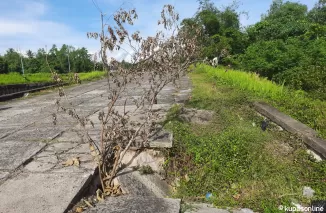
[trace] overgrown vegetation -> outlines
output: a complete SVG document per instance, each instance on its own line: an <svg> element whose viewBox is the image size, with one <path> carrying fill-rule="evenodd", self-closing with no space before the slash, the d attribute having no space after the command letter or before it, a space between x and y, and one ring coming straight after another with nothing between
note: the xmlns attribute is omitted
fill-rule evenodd
<svg viewBox="0 0 326 213"><path fill-rule="evenodd" d="M13 73L4 74L0 74L0 85L17 84L40 83L43 82L51 82L51 73L41 73L27 74L24 76L18 73L13 72ZM105 76L107 73L103 71L93 71L91 72L84 72L78 73L78 75L81 81L86 81L90 80L99 79ZM72 73L68 74L61 75L63 81L68 82L69 82L70 78L74 78Z"/></svg>
<svg viewBox="0 0 326 213"><path fill-rule="evenodd" d="M184 123L178 119L178 107L173 107L169 115L166 127L174 131L174 146L167 154L166 168L168 172L168 180L180 179L180 185L177 189L176 196L183 198L187 201L205 201L205 194L209 192L213 195L208 201L219 207L235 207L251 208L256 211L263 212L281 212L277 209L279 205L291 206L291 202L310 205L310 201L302 196L302 186L310 186L316 191L314 199L326 199L326 162L317 162L305 152L305 147L302 141L286 132L280 131L271 124L265 132L261 130L260 124L263 119L250 108L251 101L256 99L276 97L285 90L265 80L259 80L257 76L233 71L226 72L220 69L214 70L204 66L199 68L199 72L192 73L191 76L194 86L192 97L187 104L187 107L212 110L216 112L212 122L207 125ZM265 92L261 93L261 88L265 86ZM236 80L236 76L243 80ZM274 94L268 94L268 90Z"/></svg>
<svg viewBox="0 0 326 213"><path fill-rule="evenodd" d="M285 85L295 89L309 91L314 98L325 99L326 89L326 21L326 1L319 0L309 12L306 5L297 2L293 2L278 0L272 2L269 9L262 17L260 21L250 26L241 27L240 18L244 13L238 11L238 7L239 3L236 2L222 9L218 9L210 0L199 0L199 8L194 18L182 20L184 25L191 24L196 24L204 29L205 35L199 39L205 46L202 50L202 57L210 59L218 57L220 63L226 65L231 64L236 68L246 71L251 71Z"/></svg>
<svg viewBox="0 0 326 213"><path fill-rule="evenodd" d="M301 90L292 90L270 81L266 78L260 77L255 73L250 73L233 70L225 72L225 68L215 68L205 65L199 65L196 73L200 73L206 76L207 80L213 84L211 85L219 84L223 84L240 90L247 95L246 100L243 101L256 100L261 100L266 101L285 113L290 115L314 129L318 131L322 137L326 138L326 116L325 112L326 106L326 102L316 99L311 98L308 94Z"/></svg>

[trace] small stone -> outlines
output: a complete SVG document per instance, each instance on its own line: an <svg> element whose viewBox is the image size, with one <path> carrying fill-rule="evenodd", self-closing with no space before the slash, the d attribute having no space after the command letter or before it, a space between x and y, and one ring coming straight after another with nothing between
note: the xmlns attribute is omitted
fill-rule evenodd
<svg viewBox="0 0 326 213"><path fill-rule="evenodd" d="M314 195L315 191L310 187L305 186L303 189L303 196L307 198L312 198Z"/></svg>
<svg viewBox="0 0 326 213"><path fill-rule="evenodd" d="M307 153L313 157L317 162L321 162L323 159L317 154L313 151L308 149L307 152Z"/></svg>
<svg viewBox="0 0 326 213"><path fill-rule="evenodd" d="M283 131L284 129L282 127L278 126L277 127L278 131Z"/></svg>
<svg viewBox="0 0 326 213"><path fill-rule="evenodd" d="M9 172L1 172L0 170L0 180L6 178L9 174Z"/></svg>

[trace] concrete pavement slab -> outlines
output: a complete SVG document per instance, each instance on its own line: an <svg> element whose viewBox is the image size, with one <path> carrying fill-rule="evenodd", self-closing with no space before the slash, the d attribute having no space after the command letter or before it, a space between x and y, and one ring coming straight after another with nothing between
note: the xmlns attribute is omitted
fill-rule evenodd
<svg viewBox="0 0 326 213"><path fill-rule="evenodd" d="M9 113L16 116L6 118L2 124L7 125L18 125L23 128L8 136L4 140L0 140L0 153L4 153L0 158L0 180L2 179L0 187L0 213L5 212L63 212L94 170L96 165L89 154L89 148L87 143L81 143L79 135L67 126L76 126L74 120L65 114L56 112L54 102L58 97L58 92L17 101L7 105L13 108ZM98 120L98 113L92 114L98 110L105 108L109 102L106 95L107 80L84 84L73 88L65 88L68 100L62 102L69 107L70 101L83 116L91 115L93 119ZM126 203L137 203L140 212L180 212L180 201L152 197L153 198L132 198ZM178 91L170 84L160 94L158 103L167 103L163 105L154 105L159 109L159 113L164 115L174 101L173 95ZM149 86L145 84L140 87L131 84L127 89L127 95L139 96L143 92L142 87ZM118 207L116 212L129 212L135 208L128 206L123 209L125 199L112 201ZM66 120L65 124L56 126L52 125L52 113L57 113L59 123L61 114ZM80 161L80 166L65 166L61 164L74 157L78 157ZM21 172L13 176L8 173L16 168L31 157L33 159L19 171ZM153 159L140 155L135 161L152 164ZM99 129L91 129L89 134L99 141L100 133ZM48 144L47 149L36 155L46 144L39 141L54 139ZM109 212L113 208L104 205L98 212ZM130 99L127 103L129 109L135 108L134 104ZM141 112L133 118L141 119ZM116 109L121 112L124 108L120 106ZM123 97L118 104L124 105ZM148 207L142 208L146 203L150 203ZM8 180L2 178L10 175Z"/></svg>
<svg viewBox="0 0 326 213"><path fill-rule="evenodd" d="M14 132L19 130L21 128L17 127L16 128L14 127L0 127L0 139L1 139L13 133Z"/></svg>
<svg viewBox="0 0 326 213"><path fill-rule="evenodd" d="M57 142L77 142L77 143L81 142L83 136L82 133L74 131L70 131L72 130L68 131L65 131L60 137L56 138L54 142L56 143Z"/></svg>
<svg viewBox="0 0 326 213"><path fill-rule="evenodd" d="M3 170L13 170L20 166L22 164L27 160L29 159L42 149L45 145L44 143L33 142L19 141L9 141L5 140L7 141L0 141L0 169Z"/></svg>
<svg viewBox="0 0 326 213"><path fill-rule="evenodd" d="M31 126L18 131L16 133L6 137L6 140L19 140L24 141L45 142L49 141L53 139L62 133L65 129L64 127L52 126L39 128Z"/></svg>
<svg viewBox="0 0 326 213"><path fill-rule="evenodd" d="M78 147L78 143L62 142L53 142L55 143L51 143L45 150L46 151L52 151L56 153L59 153L68 151L76 147L77 145Z"/></svg>
<svg viewBox="0 0 326 213"><path fill-rule="evenodd" d="M56 166L55 165L55 164L44 162L37 161L33 161L29 163L24 167L24 171L33 172L45 172L49 171Z"/></svg>
<svg viewBox="0 0 326 213"><path fill-rule="evenodd" d="M30 109L23 108L21 109L15 108L8 110L1 110L0 113L0 117L7 118L5 119L13 118L13 117L21 114L25 114L28 113L33 112L33 109L29 108Z"/></svg>
<svg viewBox="0 0 326 213"><path fill-rule="evenodd" d="M6 181L4 184L0 185L0 198L1 202L0 209L0 213L20 213L24 212L29 213L63 213L65 210L84 184L90 179L90 173L83 173L79 174L69 173L50 173L46 174L38 173L25 173Z"/></svg>

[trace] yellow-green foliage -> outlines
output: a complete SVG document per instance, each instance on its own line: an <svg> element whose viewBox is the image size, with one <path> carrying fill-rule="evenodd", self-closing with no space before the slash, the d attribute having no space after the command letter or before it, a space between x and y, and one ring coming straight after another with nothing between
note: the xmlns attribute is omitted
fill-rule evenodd
<svg viewBox="0 0 326 213"><path fill-rule="evenodd" d="M98 79L106 75L106 72L100 71L93 71L91 72L83 73L79 73L79 78L80 76L81 81L88 80Z"/></svg>
<svg viewBox="0 0 326 213"><path fill-rule="evenodd" d="M25 77L22 75L18 73L11 73L7 74L0 74L0 85L17 84L37 83L38 82L51 82L52 78L51 73L44 73L26 74ZM92 72L78 73L79 76L82 81L98 79L104 76L105 76L106 72L100 71L94 71ZM68 81L69 77L69 75L73 76L73 73L69 74L62 74L60 75L64 81Z"/></svg>
<svg viewBox="0 0 326 213"><path fill-rule="evenodd" d="M272 98L276 98L283 95L288 92L286 88L268 80L259 76L258 74L254 73L238 71L234 70L230 70L226 72L226 68L214 68L210 66L204 65L200 65L197 69L197 73L201 72L206 73L215 80L219 80L223 82L228 84L228 85L236 87L242 90L247 90L253 92L260 97Z"/></svg>
<svg viewBox="0 0 326 213"><path fill-rule="evenodd" d="M252 100L262 100L267 102L282 111L297 119L318 131L322 137L326 138L326 102L320 100L309 98L302 90L292 90L288 89L282 85L279 85L264 78L260 77L255 73L246 72L234 70L224 71L227 69L222 67L216 68L207 65L199 64L196 69L196 73L205 73L210 80L218 84L226 84L240 90L245 91L249 94Z"/></svg>
<svg viewBox="0 0 326 213"><path fill-rule="evenodd" d="M29 74L25 75L25 79L22 74L16 73L11 73L7 74L0 74L0 85L15 84L36 83L34 82L50 82L51 80L51 74L49 73L43 73Z"/></svg>

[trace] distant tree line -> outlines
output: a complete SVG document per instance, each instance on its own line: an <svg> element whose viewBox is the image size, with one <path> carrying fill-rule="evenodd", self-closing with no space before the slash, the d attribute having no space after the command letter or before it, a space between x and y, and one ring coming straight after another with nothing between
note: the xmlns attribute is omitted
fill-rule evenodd
<svg viewBox="0 0 326 213"><path fill-rule="evenodd" d="M283 83L295 89L300 89L318 94L326 94L326 0L319 0L309 12L307 5L299 3L280 0L274 0L270 6L269 10L262 16L260 21L250 26L243 28L240 24L240 20L241 12L238 12L238 6L237 2L222 9L218 9L210 0L199 0L199 9L193 18L184 19L182 23L182 27L187 27L191 23L195 23L203 29L204 33L201 39L204 45L201 57L211 59L218 56L219 63L226 65L230 64L234 67L246 71L252 71L266 77L279 83Z"/></svg>
<svg viewBox="0 0 326 213"><path fill-rule="evenodd" d="M95 70L103 70L102 63L97 59L100 59L98 55L89 54L87 48L75 48L64 44L60 49L54 44L48 52L48 61L51 68L59 73L78 72L89 72ZM0 54L0 74L15 72L22 73L21 59L22 60L24 69L24 73L50 72L49 68L46 62L46 52L45 48L41 48L36 51L38 52L33 52L29 49L26 54L22 54L10 47L2 57Z"/></svg>

